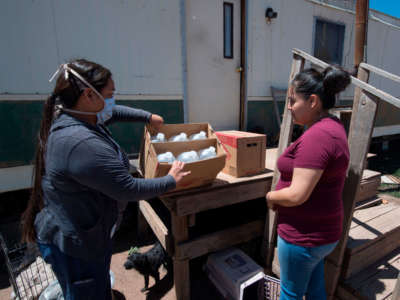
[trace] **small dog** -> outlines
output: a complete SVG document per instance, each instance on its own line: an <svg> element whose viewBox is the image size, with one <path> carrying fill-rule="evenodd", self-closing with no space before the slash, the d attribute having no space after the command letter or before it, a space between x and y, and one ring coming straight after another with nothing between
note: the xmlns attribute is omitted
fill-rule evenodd
<svg viewBox="0 0 400 300"><path fill-rule="evenodd" d="M147 289L148 291L149 277L150 274L155 280L157 285L159 281L159 267L163 264L167 269L167 255L161 244L158 241L150 250L144 253L139 253L137 247L131 248L127 255L129 255L124 265L125 269L135 269L144 276L145 286L140 290L144 293Z"/></svg>

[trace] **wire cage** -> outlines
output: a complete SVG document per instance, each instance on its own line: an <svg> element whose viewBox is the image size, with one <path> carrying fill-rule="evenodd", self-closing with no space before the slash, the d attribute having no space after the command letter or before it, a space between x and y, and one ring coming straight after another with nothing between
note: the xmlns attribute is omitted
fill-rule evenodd
<svg viewBox="0 0 400 300"><path fill-rule="evenodd" d="M264 275L264 279L260 280L259 289L259 297L257 298L264 300L279 300L280 296L280 280L276 278L266 275Z"/></svg>
<svg viewBox="0 0 400 300"><path fill-rule="evenodd" d="M0 240L1 248L9 275L9 279L15 293L14 298L20 300L27 299L31 300L38 299L41 293L50 283L56 279L54 274L49 265L44 262L36 245L18 243L13 239L7 238L0 232Z"/></svg>

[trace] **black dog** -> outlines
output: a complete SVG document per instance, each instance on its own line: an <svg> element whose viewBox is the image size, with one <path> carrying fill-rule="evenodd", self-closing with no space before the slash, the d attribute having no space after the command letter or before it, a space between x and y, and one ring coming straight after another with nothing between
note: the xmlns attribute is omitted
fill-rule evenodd
<svg viewBox="0 0 400 300"><path fill-rule="evenodd" d="M150 274L155 280L157 285L159 281L159 272L158 270L162 263L167 268L167 255L161 244L158 241L150 250L144 253L140 253L135 249L129 252L129 255L126 262L124 264L125 269L135 269L144 276L145 283L145 287L140 290L143 292L148 290L149 278Z"/></svg>

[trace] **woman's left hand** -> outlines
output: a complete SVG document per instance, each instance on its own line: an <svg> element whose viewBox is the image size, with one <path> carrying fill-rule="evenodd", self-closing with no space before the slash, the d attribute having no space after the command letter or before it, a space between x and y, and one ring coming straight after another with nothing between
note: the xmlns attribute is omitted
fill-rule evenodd
<svg viewBox="0 0 400 300"><path fill-rule="evenodd" d="M271 192L268 192L265 197L267 202L268 208L274 211L276 210L276 205L268 198L268 194Z"/></svg>
<svg viewBox="0 0 400 300"><path fill-rule="evenodd" d="M156 114L152 114L150 120L150 124L154 129L159 130L161 126L162 124L163 126L164 121L162 117Z"/></svg>

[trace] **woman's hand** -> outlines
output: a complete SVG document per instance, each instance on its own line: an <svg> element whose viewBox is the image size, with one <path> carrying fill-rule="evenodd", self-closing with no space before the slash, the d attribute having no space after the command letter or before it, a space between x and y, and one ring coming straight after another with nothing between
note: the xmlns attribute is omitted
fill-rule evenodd
<svg viewBox="0 0 400 300"><path fill-rule="evenodd" d="M182 180L182 178L190 174L192 172L188 171L183 171L183 169L185 165L183 162L175 160L172 165L170 171L167 173L170 175L174 178L177 184Z"/></svg>
<svg viewBox="0 0 400 300"><path fill-rule="evenodd" d="M152 114L150 120L150 124L154 129L158 131L160 128L162 124L163 126L164 121L162 117L156 114Z"/></svg>
<svg viewBox="0 0 400 300"><path fill-rule="evenodd" d="M274 211L276 210L276 206L269 198L269 194L272 192L268 192L265 197L267 202L268 208Z"/></svg>

